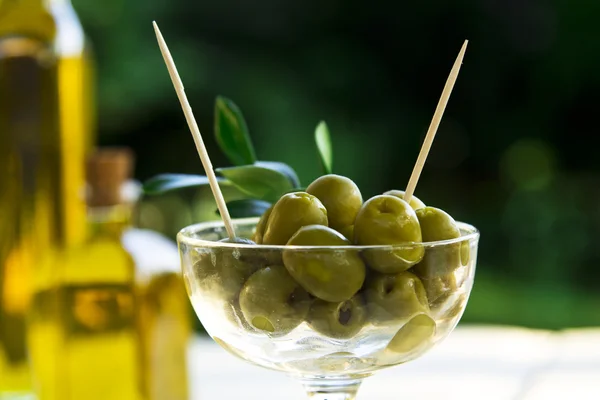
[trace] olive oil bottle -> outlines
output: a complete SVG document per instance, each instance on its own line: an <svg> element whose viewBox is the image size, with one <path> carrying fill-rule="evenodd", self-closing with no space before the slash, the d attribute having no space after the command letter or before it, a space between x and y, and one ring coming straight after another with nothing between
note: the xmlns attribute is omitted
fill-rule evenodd
<svg viewBox="0 0 600 400"><path fill-rule="evenodd" d="M85 233L85 205L81 193L85 183L84 172L85 157L94 140L92 132L93 121L91 87L91 69L82 29L68 0L0 0L0 175L0 206L3 214L0 220L0 398L31 393L33 389L26 337L26 318L33 290L52 286L55 277L51 269L56 250L82 241Z"/></svg>
<svg viewBox="0 0 600 400"><path fill-rule="evenodd" d="M143 398L140 337L137 322L137 303L135 287L135 266L132 258L121 244L123 231L129 226L130 206L121 200L121 187L130 176L132 167L132 156L127 150L98 150L88 163L88 214L89 226L88 241L78 250L70 250L61 268L58 301L63 343L61 347L61 375L58 382L58 400L97 399L134 400Z"/></svg>
<svg viewBox="0 0 600 400"><path fill-rule="evenodd" d="M137 317L139 309L135 286L135 269L133 259L121 244L122 235L128 224L131 207L121 201L120 193L123 182L130 176L131 156L124 150L104 150L95 152L88 165L88 233L85 241L58 253L53 260L56 273L55 285L45 290L37 292L33 299L31 331L32 360L38 384L37 392L39 400L137 400L145 399L142 366L142 350Z"/></svg>

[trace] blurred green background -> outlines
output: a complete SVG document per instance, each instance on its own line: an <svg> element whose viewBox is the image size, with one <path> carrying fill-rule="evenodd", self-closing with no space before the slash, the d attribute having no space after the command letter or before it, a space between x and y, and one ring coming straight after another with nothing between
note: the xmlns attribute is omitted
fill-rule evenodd
<svg viewBox="0 0 600 400"><path fill-rule="evenodd" d="M600 164L597 154L600 142L595 122L600 84L600 2L595 0L559 1L482 0L398 2L340 0L291 2L268 0L239 1L73 0L92 43L97 60L100 144L131 146L137 154L136 178L143 180L162 172L204 173L155 40L150 21L157 20L174 57L215 166L227 165L213 138L213 108L216 95L224 95L234 100L245 114L259 159L284 161L296 169L305 185L321 173L313 138L314 129L321 118L328 122L333 138L334 172L353 178L366 197L405 187L449 70L464 39L471 40L462 70L416 192L427 204L443 208L457 219L475 224L482 232L476 283L463 322L501 323L546 328L600 325ZM215 216L209 193L188 191L145 200L140 209L138 225L160 230L171 237L184 225Z"/></svg>

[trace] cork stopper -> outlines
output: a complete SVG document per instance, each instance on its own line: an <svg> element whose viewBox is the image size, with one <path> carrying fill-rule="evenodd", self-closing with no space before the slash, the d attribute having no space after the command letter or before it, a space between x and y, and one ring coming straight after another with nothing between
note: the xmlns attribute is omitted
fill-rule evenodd
<svg viewBox="0 0 600 400"><path fill-rule="evenodd" d="M88 160L87 169L88 196L87 201L88 205L92 207L103 207L114 206L123 203L122 192L123 185L131 178L133 170L134 160L134 154L130 149L122 147L108 147L97 149Z"/></svg>

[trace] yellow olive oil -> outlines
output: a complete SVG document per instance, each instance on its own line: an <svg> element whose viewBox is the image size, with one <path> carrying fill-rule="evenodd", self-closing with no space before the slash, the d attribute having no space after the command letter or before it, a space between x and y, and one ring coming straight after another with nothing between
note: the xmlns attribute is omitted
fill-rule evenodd
<svg viewBox="0 0 600 400"><path fill-rule="evenodd" d="M40 380L31 371L29 360L36 356L27 345L27 314L31 304L33 292L48 292L58 280L54 266L67 246L83 243L85 235L85 204L82 195L85 182L84 172L85 158L94 140L91 86L91 70L82 29L69 2L65 0L0 0L0 172L4 178L0 180L0 204L2 211L0 222L0 397L34 391L33 382ZM53 301L44 302L46 308L52 308Z"/></svg>
<svg viewBox="0 0 600 400"><path fill-rule="evenodd" d="M46 257L52 248L52 239L58 228L54 215L54 208L58 201L58 194L52 188L60 179L57 147L59 143L57 124L57 104L55 96L56 78L55 60L48 43L39 40L16 36L7 37L0 34L0 171L4 178L0 182L0 192L2 196L2 208L0 249L0 397L33 391L26 344L26 317L30 299L34 262ZM0 32L4 31L7 15L5 9L0 7Z"/></svg>
<svg viewBox="0 0 600 400"><path fill-rule="evenodd" d="M80 194L84 186L84 167L85 153L93 143L89 69L84 48L83 32L69 3L63 0L0 0L0 172L4 178L0 182L0 203L3 211L0 226L0 396L33 391L27 344L27 315L33 291L51 287L56 278L52 271L57 250L71 243L82 242L85 231L85 204Z"/></svg>
<svg viewBox="0 0 600 400"><path fill-rule="evenodd" d="M142 399L139 335L136 319L137 308L134 281L134 267L132 259L120 244L120 235L125 224L124 211L114 207L90 211L89 239L80 246L71 248L56 257L59 275L57 284L36 294L33 300L30 340L38 385L38 399L74 400L79 399L99 399L131 400Z"/></svg>
<svg viewBox="0 0 600 400"><path fill-rule="evenodd" d="M61 338L59 372L56 386L57 400L97 399L134 400L143 398L140 338L136 319L137 305L134 277L134 264L131 257L121 244L121 234L127 222L127 211L115 206L92 211L90 225L91 231L89 241L79 249L69 251L61 268L60 283L58 287L58 319Z"/></svg>

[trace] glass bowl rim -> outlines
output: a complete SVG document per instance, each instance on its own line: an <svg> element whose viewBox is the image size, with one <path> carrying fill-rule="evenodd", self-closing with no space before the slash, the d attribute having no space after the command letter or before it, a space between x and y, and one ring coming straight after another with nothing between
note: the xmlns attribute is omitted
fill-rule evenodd
<svg viewBox="0 0 600 400"><path fill-rule="evenodd" d="M328 249L329 250L342 250L346 251L350 250L380 250L401 249L409 247L422 246L428 248L443 246L463 242L478 241L480 236L478 229L469 224L457 221L456 222L461 232L466 231L467 233L457 238L444 240L425 242L404 242L399 244L389 245L350 245L328 246L267 245L259 244L252 245L231 243L198 239L191 236L202 230L220 227L224 229L224 222L221 220L211 221L198 223L187 226L180 230L177 235L177 242L194 247L213 248L236 248L270 250L294 250L311 251ZM239 224L255 224L259 222L259 217L233 219L234 225Z"/></svg>

